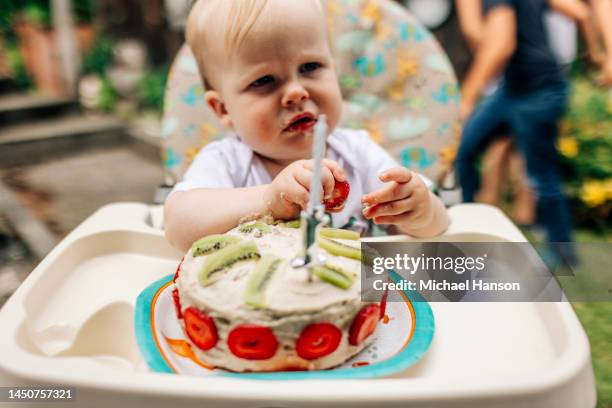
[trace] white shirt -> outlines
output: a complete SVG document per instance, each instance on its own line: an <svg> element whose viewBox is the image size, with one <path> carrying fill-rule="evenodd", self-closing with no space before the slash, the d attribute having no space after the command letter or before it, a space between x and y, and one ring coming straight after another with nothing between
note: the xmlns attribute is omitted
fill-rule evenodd
<svg viewBox="0 0 612 408"><path fill-rule="evenodd" d="M368 221L363 217L361 200L364 195L379 189L384 185L377 177L384 171L399 165L384 149L374 142L365 130L337 129L327 137L326 158L336 161L344 170L350 186L350 192L343 211L332 215L333 226L339 228L345 227L362 232L368 229ZM225 138L210 143L200 151L185 174L183 180L174 187L173 191L185 191L198 188L232 188L247 187L271 183L272 179L259 157L236 135L229 135ZM421 176L430 189L432 184L429 180Z"/></svg>

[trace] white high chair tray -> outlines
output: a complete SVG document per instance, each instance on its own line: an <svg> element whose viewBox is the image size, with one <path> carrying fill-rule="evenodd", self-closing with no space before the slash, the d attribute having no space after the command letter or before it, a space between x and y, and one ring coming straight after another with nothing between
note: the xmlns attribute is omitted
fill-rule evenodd
<svg viewBox="0 0 612 408"><path fill-rule="evenodd" d="M415 365L395 375L378 379L273 381L217 377L207 378L150 372L140 355L134 335L133 323L136 298L145 287L173 271L182 255L167 245L163 232L150 226L150 207L144 204L122 203L103 207L72 232L42 261L0 311L0 386L76 386L76 406L209 407L402 407L514 407L518 406L571 408L595 406L595 390L588 340L569 303L430 303L437 326L433 341L426 355ZM450 208L452 224L448 232L436 241L526 241L517 228L495 207L471 204ZM375 240L406 240L406 237L383 237Z"/></svg>

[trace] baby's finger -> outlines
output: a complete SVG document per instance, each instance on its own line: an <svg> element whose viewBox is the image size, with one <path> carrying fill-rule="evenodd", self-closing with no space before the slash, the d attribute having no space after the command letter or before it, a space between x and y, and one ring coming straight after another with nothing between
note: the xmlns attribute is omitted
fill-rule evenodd
<svg viewBox="0 0 612 408"><path fill-rule="evenodd" d="M328 159L323 159L322 161L323 169L328 168L332 173L334 177L337 181L345 181L346 177L343 168L336 162L332 160ZM314 167L314 160L308 160L304 162L303 167L307 169L312 171Z"/></svg>
<svg viewBox="0 0 612 408"><path fill-rule="evenodd" d="M379 179L384 182L395 181L399 183L405 183L409 182L412 178L412 172L404 167L395 167L384 171L379 175Z"/></svg>
<svg viewBox="0 0 612 408"><path fill-rule="evenodd" d="M369 206L371 205L384 203L401 199L408 198L412 193L414 187L407 183L398 183L392 180L379 190L367 194L362 197L362 203Z"/></svg>
<svg viewBox="0 0 612 408"><path fill-rule="evenodd" d="M309 191L311 187L312 171L306 168L304 168L297 171L296 170L293 174L294 179L304 188L308 191Z"/></svg>
<svg viewBox="0 0 612 408"><path fill-rule="evenodd" d="M324 199L331 197L333 192L336 180L335 180L334 176L328 167L323 167L321 175L321 180L323 188L322 194Z"/></svg>
<svg viewBox="0 0 612 408"><path fill-rule="evenodd" d="M336 181L342 182L346 181L346 176L343 168L336 162L332 160L328 159L323 159L323 164L328 168L329 168L334 177Z"/></svg>
<svg viewBox="0 0 612 408"><path fill-rule="evenodd" d="M323 168L321 175L321 183L323 188L321 189L320 198L323 199L327 195L331 195L334 188L335 181L333 176L328 168ZM309 192L312 188L312 180L313 174L309 169L304 168L294 173L294 177L298 184L305 188Z"/></svg>
<svg viewBox="0 0 612 408"><path fill-rule="evenodd" d="M384 216L390 216L402 214L411 211L415 208L415 201L411 198L406 198L408 199L403 199L380 204L368 207L363 210L363 215L368 219Z"/></svg>
<svg viewBox="0 0 612 408"><path fill-rule="evenodd" d="M290 203L298 205L302 208L306 208L307 204L309 200L309 191L300 184L296 183L292 183L286 187L285 191L281 192L281 198Z"/></svg>

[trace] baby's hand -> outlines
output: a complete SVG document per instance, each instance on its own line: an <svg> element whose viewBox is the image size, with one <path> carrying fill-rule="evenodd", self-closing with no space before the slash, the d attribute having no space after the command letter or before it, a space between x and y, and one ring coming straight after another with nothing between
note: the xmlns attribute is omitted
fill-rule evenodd
<svg viewBox="0 0 612 408"><path fill-rule="evenodd" d="M313 172L314 160L299 160L291 164L281 171L267 188L264 193L264 200L273 217L279 219L289 219L296 218L299 214L301 209L305 209L309 200L309 194ZM346 179L343 169L339 164L331 160L323 159L322 164L321 180L323 189L322 194L322 198L326 198L331 196L334 189L335 181L345 181Z"/></svg>
<svg viewBox="0 0 612 408"><path fill-rule="evenodd" d="M385 171L379 175L379 179L386 184L383 188L363 196L361 201L366 207L363 211L363 215L368 219L373 219L374 223L379 224L407 225L411 228L422 228L432 221L434 211L429 190L421 178L404 167L396 167Z"/></svg>

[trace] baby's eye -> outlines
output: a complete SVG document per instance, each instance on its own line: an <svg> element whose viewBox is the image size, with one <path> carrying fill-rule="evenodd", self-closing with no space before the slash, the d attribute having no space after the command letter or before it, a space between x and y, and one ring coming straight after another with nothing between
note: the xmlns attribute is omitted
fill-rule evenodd
<svg viewBox="0 0 612 408"><path fill-rule="evenodd" d="M270 75L266 75L258 79L251 83L249 87L254 88L259 88L274 82L274 78Z"/></svg>
<svg viewBox="0 0 612 408"><path fill-rule="evenodd" d="M307 73L312 72L316 70L321 67L321 64L317 62L307 62L309 63L302 64L299 68L299 72L302 73Z"/></svg>

